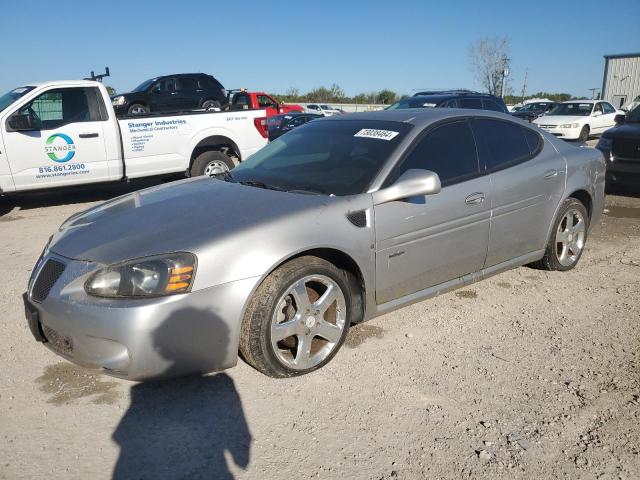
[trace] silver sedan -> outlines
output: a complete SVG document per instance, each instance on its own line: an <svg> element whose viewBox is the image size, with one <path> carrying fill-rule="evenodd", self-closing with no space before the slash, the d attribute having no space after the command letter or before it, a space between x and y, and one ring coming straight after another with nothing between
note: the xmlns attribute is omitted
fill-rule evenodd
<svg viewBox="0 0 640 480"><path fill-rule="evenodd" d="M123 378L141 380L207 372L234 367L239 356L263 374L285 378L314 371L331 360L344 341L350 325L524 264L561 272L575 267L582 255L590 225L596 223L603 210L605 163L599 150L575 147L508 115L475 110L423 109L354 114L315 121L280 137L230 172L211 178L197 178L152 188L117 198L68 219L53 236L34 269L25 298L26 316L35 339L70 361Z"/></svg>

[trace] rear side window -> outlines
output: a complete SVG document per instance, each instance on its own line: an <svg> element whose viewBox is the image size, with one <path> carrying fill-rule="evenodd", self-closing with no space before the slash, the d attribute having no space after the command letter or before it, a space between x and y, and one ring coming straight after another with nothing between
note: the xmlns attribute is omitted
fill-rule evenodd
<svg viewBox="0 0 640 480"><path fill-rule="evenodd" d="M604 102L601 104L603 105L604 113L607 114L615 113L616 110L613 107L613 106L608 103Z"/></svg>
<svg viewBox="0 0 640 480"><path fill-rule="evenodd" d="M421 169L433 171L439 175L442 185L445 186L460 182L473 177L479 173L478 159L473 134L467 121L462 120L440 126L426 134L409 154L386 183L388 185L392 183L406 171L410 169Z"/></svg>
<svg viewBox="0 0 640 480"><path fill-rule="evenodd" d="M500 112L504 112L504 110L498 103L493 100L489 99L483 99L484 109L487 110L495 111Z"/></svg>
<svg viewBox="0 0 640 480"><path fill-rule="evenodd" d="M460 98L459 100L460 108L471 109L482 109L482 102L480 98Z"/></svg>
<svg viewBox="0 0 640 480"><path fill-rule="evenodd" d="M177 89L180 90L196 90L198 87L196 80L195 80L191 78L187 78L183 77L184 78L178 78L177 81Z"/></svg>
<svg viewBox="0 0 640 480"><path fill-rule="evenodd" d="M531 130L511 122L488 119L477 119L473 121L474 132L479 143L484 148L479 148L480 154L480 165L482 169L488 172L499 170L527 160L536 154L540 150L542 140L538 134Z"/></svg>

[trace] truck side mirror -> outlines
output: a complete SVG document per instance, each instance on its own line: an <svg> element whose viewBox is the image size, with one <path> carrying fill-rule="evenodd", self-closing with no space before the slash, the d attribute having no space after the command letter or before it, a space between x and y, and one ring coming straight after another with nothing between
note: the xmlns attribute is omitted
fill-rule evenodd
<svg viewBox="0 0 640 480"><path fill-rule="evenodd" d="M36 119L33 115L29 113L25 114L15 113L8 118L7 122L9 127L14 131L35 131L39 130Z"/></svg>
<svg viewBox="0 0 640 480"><path fill-rule="evenodd" d="M626 116L623 114L616 114L614 118L614 122L619 125L620 124L624 124L626 120Z"/></svg>

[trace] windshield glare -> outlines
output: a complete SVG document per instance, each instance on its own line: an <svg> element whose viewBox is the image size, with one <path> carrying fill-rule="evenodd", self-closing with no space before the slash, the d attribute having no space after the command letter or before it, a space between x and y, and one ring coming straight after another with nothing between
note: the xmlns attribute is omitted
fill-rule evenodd
<svg viewBox="0 0 640 480"><path fill-rule="evenodd" d="M412 126L406 123L387 121L339 121L324 120L309 123L286 134L270 143L231 171L234 182L257 182L289 191L341 196L364 193L387 160Z"/></svg>
<svg viewBox="0 0 640 480"><path fill-rule="evenodd" d="M589 103L580 103L576 102L574 103L566 103L560 104L553 108L548 114L549 115L579 116L586 116L590 115L593 108L593 104Z"/></svg>
<svg viewBox="0 0 640 480"><path fill-rule="evenodd" d="M145 81L132 90L132 92L142 92L147 90L147 89L158 79L154 78Z"/></svg>
<svg viewBox="0 0 640 480"><path fill-rule="evenodd" d="M25 86L16 88L6 93L0 97L0 112L7 108L23 96L35 88L36 87L30 86Z"/></svg>

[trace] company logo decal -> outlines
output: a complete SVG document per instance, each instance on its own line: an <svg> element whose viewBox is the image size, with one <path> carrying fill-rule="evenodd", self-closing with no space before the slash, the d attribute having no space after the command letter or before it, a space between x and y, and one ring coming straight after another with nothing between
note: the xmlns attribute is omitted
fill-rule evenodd
<svg viewBox="0 0 640 480"><path fill-rule="evenodd" d="M46 140L45 151L50 159L58 163L62 163L70 161L75 155L76 146L72 139L68 135L61 133L55 133Z"/></svg>

